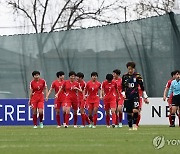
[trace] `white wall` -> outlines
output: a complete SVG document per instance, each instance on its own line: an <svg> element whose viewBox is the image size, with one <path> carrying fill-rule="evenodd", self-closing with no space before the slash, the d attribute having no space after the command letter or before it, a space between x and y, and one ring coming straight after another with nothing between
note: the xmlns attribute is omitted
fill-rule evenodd
<svg viewBox="0 0 180 154"><path fill-rule="evenodd" d="M167 116L169 115L169 112L168 103L163 101L163 98L149 98L149 103L150 101L149 105L143 104L142 108L141 117L140 125L169 125L169 120ZM178 119L176 115L176 124L179 124Z"/></svg>

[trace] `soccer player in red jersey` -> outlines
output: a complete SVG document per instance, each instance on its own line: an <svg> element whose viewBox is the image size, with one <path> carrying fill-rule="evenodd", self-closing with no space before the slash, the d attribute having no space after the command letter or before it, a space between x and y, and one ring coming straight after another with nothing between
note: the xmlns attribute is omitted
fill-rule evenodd
<svg viewBox="0 0 180 154"><path fill-rule="evenodd" d="M119 98L119 95L117 87L117 83L114 81L113 80L113 76L112 74L108 74L106 75L106 79L107 80L103 81L102 86L102 98L104 102L104 106L106 114L106 122L107 128L110 128L110 109L112 113L112 127L115 128L116 120L116 106L117 106L116 101L116 97L117 93Z"/></svg>
<svg viewBox="0 0 180 154"><path fill-rule="evenodd" d="M91 75L91 80L87 82L87 84L85 88L85 96L87 95L88 112L89 118L94 124L93 127L90 123L89 127L92 128L96 128L97 118L98 117L97 112L99 107L100 99L98 93L100 89L100 97L102 97L101 84L98 80L97 82L98 74L97 72L92 72ZM93 118L92 116L93 114Z"/></svg>
<svg viewBox="0 0 180 154"><path fill-rule="evenodd" d="M116 127L117 127L121 128L122 126L122 117L123 111L122 111L124 100L124 99L121 93L122 91L122 78L120 77L121 71L119 69L115 69L114 71L113 69L113 74L114 80L116 83L118 88L119 98L117 94L116 100L117 104L117 108L116 113L117 111L116 116Z"/></svg>
<svg viewBox="0 0 180 154"><path fill-rule="evenodd" d="M169 80L168 81L165 87L163 95L163 100L166 101L166 98L168 97L166 97L172 82L172 81L176 79L176 77L177 71L173 71L172 73L171 71L171 77L173 77ZM172 93L169 98L170 99L167 99L168 104L170 113L168 117L169 117L170 128L171 127L173 126L172 121L172 115L171 117L172 113L172 101L173 93ZM180 125L180 116L179 118L179 127Z"/></svg>
<svg viewBox="0 0 180 154"><path fill-rule="evenodd" d="M89 117L86 115L85 111L86 103L84 99L84 92L86 84L86 82L82 79L84 78L84 74L80 72L78 72L76 76L77 78L77 82L78 82L80 87L82 91L78 91L78 101L81 115L82 121L82 126L80 126L80 128L84 128L85 127L85 123L86 121L89 125L90 123Z"/></svg>
<svg viewBox="0 0 180 154"><path fill-rule="evenodd" d="M59 93L64 89L66 92L65 105L64 103L66 112L65 117L65 119L66 123L65 128L68 128L69 122L70 112L71 106L73 110L74 126L76 129L77 127L77 117L78 103L77 90L82 91L79 86L78 82L76 80L76 73L74 71L70 71L69 74L69 80L66 80L55 96L56 97L58 97Z"/></svg>
<svg viewBox="0 0 180 154"><path fill-rule="evenodd" d="M43 91L45 90L46 94L47 97L48 90L46 82L44 79L40 78L40 72L38 71L33 71L32 73L33 79L30 83L30 89L29 100L28 105L31 106L32 109L33 119L34 128L37 128L37 112L39 113L40 127L41 128L43 128L43 117L44 101L44 95Z"/></svg>
<svg viewBox="0 0 180 154"><path fill-rule="evenodd" d="M63 103L65 99L65 92L63 89L59 94L57 98L55 98L54 102L54 106L56 113L57 128L60 128L61 127L60 116L60 108L62 107L64 118L65 119L65 108L63 107ZM57 79L52 82L51 86L47 95L46 98L48 101L48 98L54 88L55 91L55 94L57 94L57 91L58 93L60 87L64 84L65 80L64 82L64 72L62 71L60 71L56 73ZM65 120L64 121L65 124Z"/></svg>

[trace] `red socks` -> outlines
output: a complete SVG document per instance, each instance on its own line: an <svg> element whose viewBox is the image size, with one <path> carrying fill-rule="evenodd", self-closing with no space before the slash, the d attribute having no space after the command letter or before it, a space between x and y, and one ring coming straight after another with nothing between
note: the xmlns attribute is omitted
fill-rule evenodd
<svg viewBox="0 0 180 154"><path fill-rule="evenodd" d="M75 114L73 115L74 119L74 125L77 125L77 114Z"/></svg>
<svg viewBox="0 0 180 154"><path fill-rule="evenodd" d="M116 121L116 116L117 114L116 113L112 113L112 124L115 125Z"/></svg>
<svg viewBox="0 0 180 154"><path fill-rule="evenodd" d="M33 114L33 124L37 126L37 114Z"/></svg>
<svg viewBox="0 0 180 154"><path fill-rule="evenodd" d="M65 114L65 121L66 125L69 125L69 118L70 114Z"/></svg>
<svg viewBox="0 0 180 154"><path fill-rule="evenodd" d="M84 127L85 125L85 114L81 114L82 124Z"/></svg>
<svg viewBox="0 0 180 154"><path fill-rule="evenodd" d="M110 115L106 115L106 125L109 126L110 124Z"/></svg>
<svg viewBox="0 0 180 154"><path fill-rule="evenodd" d="M60 122L60 115L56 115L56 117L57 125L60 126L61 125Z"/></svg>
<svg viewBox="0 0 180 154"><path fill-rule="evenodd" d="M171 126L172 124L172 118L171 114L167 117L169 117L169 122Z"/></svg>
<svg viewBox="0 0 180 154"><path fill-rule="evenodd" d="M97 114L94 114L93 118L94 124L94 126L96 126L97 120Z"/></svg>
<svg viewBox="0 0 180 154"><path fill-rule="evenodd" d="M122 112L119 112L119 122L122 123Z"/></svg>

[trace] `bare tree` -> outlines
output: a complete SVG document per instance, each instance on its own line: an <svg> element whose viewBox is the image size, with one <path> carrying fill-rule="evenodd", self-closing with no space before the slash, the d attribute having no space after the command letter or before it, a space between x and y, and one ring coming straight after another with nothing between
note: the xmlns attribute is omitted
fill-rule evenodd
<svg viewBox="0 0 180 154"><path fill-rule="evenodd" d="M39 65L38 66L42 71L46 73L47 67L45 61L44 53L47 41L51 38L53 32L59 30L69 30L74 28L85 27L83 23L87 20L91 22L98 22L98 25L102 25L114 22L119 22L119 18L124 18L124 14L118 14L118 18L114 16L114 11L119 12L119 9L123 9L121 5L125 0L85 0L6 0L6 2L12 9L15 16L15 19L21 21L26 34L30 27L30 32L38 33L49 32L45 35L35 35L36 41L37 41ZM60 42L56 45L58 56L60 51L60 47L62 42ZM72 70L72 65L67 58L68 64L68 68L66 69ZM44 77L48 80L47 72ZM62 41L66 39L65 37Z"/></svg>
<svg viewBox="0 0 180 154"><path fill-rule="evenodd" d="M141 1L137 3L135 8L134 10L137 14L139 17L140 18L153 16L165 14L171 11L173 7L174 4L174 0L139 0Z"/></svg>
<svg viewBox="0 0 180 154"><path fill-rule="evenodd" d="M36 33L48 32L52 32L56 30L62 30L66 29L67 30L78 27L83 27L82 22L85 20L90 20L94 22L99 22L100 25L107 24L113 22L112 20L114 17L111 12L113 11L117 11L122 8L121 4L125 1L123 0L110 0L112 1L106 0L62 0L60 1L58 0L7 0L7 4L13 8L14 12L17 16L17 18L22 18L28 20L29 25L32 25L35 32Z"/></svg>

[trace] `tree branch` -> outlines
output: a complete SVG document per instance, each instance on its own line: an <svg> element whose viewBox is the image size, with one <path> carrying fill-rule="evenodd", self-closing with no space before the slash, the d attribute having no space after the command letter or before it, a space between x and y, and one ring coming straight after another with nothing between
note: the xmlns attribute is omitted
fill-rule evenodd
<svg viewBox="0 0 180 154"><path fill-rule="evenodd" d="M9 0L8 5L10 5L15 9L22 11L27 17L31 22L33 26L35 28L36 34L38 32L37 28L32 18L28 13L25 8L21 8L20 5L15 2L12 2L10 1Z"/></svg>
<svg viewBox="0 0 180 154"><path fill-rule="evenodd" d="M37 24L37 19L36 12L37 8L36 3L37 5L37 0L34 0L33 9L34 19L34 23L36 27L36 33L38 33Z"/></svg>
<svg viewBox="0 0 180 154"><path fill-rule="evenodd" d="M70 22L73 16L73 15L77 10L79 6L84 0L80 0L77 4L73 4L75 5L71 8L71 12L68 19L67 25L67 29L68 31L71 27L71 26Z"/></svg>
<svg viewBox="0 0 180 154"><path fill-rule="evenodd" d="M42 17L41 26L41 31L40 29L41 33L42 33L44 29L44 22L46 13L49 0L46 0L43 13Z"/></svg>
<svg viewBox="0 0 180 154"><path fill-rule="evenodd" d="M56 25L58 21L62 15L64 11L64 9L65 11L67 6L71 0L67 0L67 1L64 6L60 12L53 25L51 28L50 32L51 32L55 29L54 28Z"/></svg>

